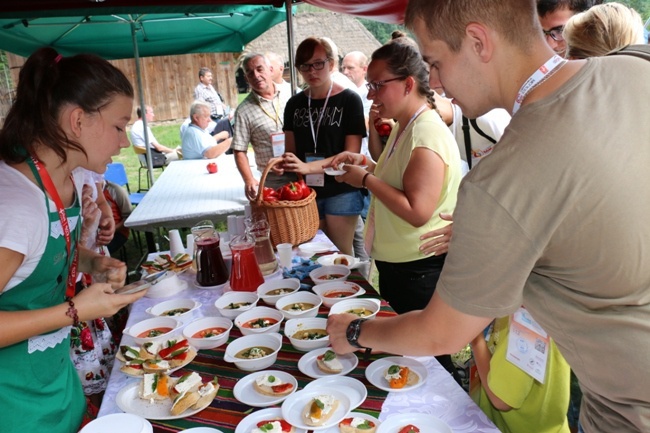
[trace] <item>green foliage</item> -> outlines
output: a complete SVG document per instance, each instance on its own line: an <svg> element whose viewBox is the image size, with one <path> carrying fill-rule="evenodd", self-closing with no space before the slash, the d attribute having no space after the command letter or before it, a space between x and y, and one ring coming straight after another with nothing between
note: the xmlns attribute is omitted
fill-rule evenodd
<svg viewBox="0 0 650 433"><path fill-rule="evenodd" d="M372 20L366 19L358 19L359 22L364 25L369 32L383 45L391 39L391 35L393 31L398 30L402 31L408 34L408 32L403 25L388 24Z"/></svg>

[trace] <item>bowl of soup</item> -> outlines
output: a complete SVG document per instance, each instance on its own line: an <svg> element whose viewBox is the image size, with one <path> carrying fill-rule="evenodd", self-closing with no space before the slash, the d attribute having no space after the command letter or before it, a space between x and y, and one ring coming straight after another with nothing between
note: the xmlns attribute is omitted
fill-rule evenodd
<svg viewBox="0 0 650 433"><path fill-rule="evenodd" d="M171 300L163 301L147 309L146 312L152 316L163 317L176 317L181 319L186 318L191 316L201 307L201 303L191 299L173 299Z"/></svg>
<svg viewBox="0 0 650 433"><path fill-rule="evenodd" d="M224 358L226 362L234 363L237 368L246 371L256 371L266 369L276 362L278 353L282 346L282 336L277 333L266 333L262 334L248 335L240 337L228 344L225 351Z"/></svg>
<svg viewBox="0 0 650 433"><path fill-rule="evenodd" d="M256 292L239 292L233 291L231 292L226 292L217 299L214 304L221 315L232 320L242 313L255 307L260 299Z"/></svg>
<svg viewBox="0 0 650 433"><path fill-rule="evenodd" d="M223 317L203 317L188 324L183 330L183 335L194 348L201 349L212 349L220 346L227 342L233 325L230 319Z"/></svg>
<svg viewBox="0 0 650 433"><path fill-rule="evenodd" d="M312 289L321 299L323 303L326 307L330 308L335 304L343 300L357 297L365 293L365 289L354 283L346 281L339 282L333 282L319 285L315 285Z"/></svg>
<svg viewBox="0 0 650 433"><path fill-rule="evenodd" d="M311 292L301 291L284 297L276 301L276 309L282 313L286 319L314 317L318 314L319 307L321 306L322 302L321 298L317 295Z"/></svg>
<svg viewBox="0 0 650 433"><path fill-rule="evenodd" d="M346 281L352 271L347 266L341 265L325 265L327 266L322 266L313 270L309 273L311 280L317 285L340 281Z"/></svg>
<svg viewBox="0 0 650 433"><path fill-rule="evenodd" d="M277 301L282 298L297 292L300 287L300 280L296 278L288 278L286 279L280 279L270 280L260 285L257 290L257 293L262 300L268 305L275 306Z"/></svg>
<svg viewBox="0 0 650 433"><path fill-rule="evenodd" d="M257 334L278 332L282 321L284 317L282 313L276 309L267 307L255 307L239 315L234 321L234 323L239 329L243 335Z"/></svg>
<svg viewBox="0 0 650 433"><path fill-rule="evenodd" d="M180 325L180 323L175 317L156 317L154 318L146 319L131 326L131 327L124 329L123 333L132 337L135 343L141 345L147 342L160 341L169 340Z"/></svg>
<svg viewBox="0 0 650 433"><path fill-rule="evenodd" d="M327 319L323 318L301 318L297 319L291 319L286 322L284 328L284 333L296 350L307 352L317 348L326 347L330 345L329 336L326 331Z"/></svg>
<svg viewBox="0 0 650 433"><path fill-rule="evenodd" d="M376 316L380 309L380 302L378 299L364 298L354 298L352 299L346 299L336 303L330 308L329 315L346 313L353 314L360 318L367 319L371 319Z"/></svg>

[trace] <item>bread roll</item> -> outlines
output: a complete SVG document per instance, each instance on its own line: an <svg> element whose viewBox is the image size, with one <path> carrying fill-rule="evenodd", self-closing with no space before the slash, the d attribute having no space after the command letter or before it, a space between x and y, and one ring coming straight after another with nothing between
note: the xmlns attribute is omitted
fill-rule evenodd
<svg viewBox="0 0 650 433"><path fill-rule="evenodd" d="M303 411L303 415L302 417L306 425L313 426L320 426L326 423L332 416L338 407L339 401L331 395L320 395L310 400Z"/></svg>

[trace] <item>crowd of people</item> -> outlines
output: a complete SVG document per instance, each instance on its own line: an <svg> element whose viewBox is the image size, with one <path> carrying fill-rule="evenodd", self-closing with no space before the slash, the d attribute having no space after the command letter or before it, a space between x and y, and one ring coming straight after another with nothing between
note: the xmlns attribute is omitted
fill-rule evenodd
<svg viewBox="0 0 650 433"><path fill-rule="evenodd" d="M327 328L334 351L342 354L362 349L408 355L434 355L453 376L458 373L449 355L469 344L474 355L473 398L502 432L644 432L650 429L650 394L647 390L645 363L650 357L650 282L644 253L650 246L650 232L643 220L650 208L646 200L649 126L643 119L650 64L639 58L605 55L631 44L647 43L640 15L627 5L589 0L409 0L405 22L415 39L399 32L369 56L356 50L341 55L331 38L316 35L299 42L294 60L304 86L295 90L283 79L284 59L276 53L247 53L240 62L250 94L232 111L212 84L212 70L201 67L188 118L181 128L181 146L173 149L158 142L148 124L154 120L154 107L138 108L130 133L132 144L159 158L161 166L177 159L214 158L232 151L249 199L255 198L260 187L249 162L249 145L261 172L274 157L277 161L265 183L275 188L301 175L316 192L320 227L341 252L375 261L379 292L399 315L368 321L346 313L329 317ZM0 405L10 416L2 426L9 432L36 431L46 424L52 432L76 432L86 411L84 402L99 403L116 349L106 319L145 294L114 294L126 279L126 265L112 257L130 235L123 223L132 208L121 187L105 182L102 176L111 157L130 145L126 132L133 110L134 89L122 72L94 55L62 56L50 47L32 53L20 73L16 98L0 132L0 201L3 211L0 238L0 340L0 386L13 392L0 394ZM535 347L546 354L541 378L507 359L515 349L508 341L525 319L541 330ZM580 383L581 394L570 390L572 372ZM344 174L329 177L326 168L343 168ZM79 337L92 332L90 347Z"/></svg>

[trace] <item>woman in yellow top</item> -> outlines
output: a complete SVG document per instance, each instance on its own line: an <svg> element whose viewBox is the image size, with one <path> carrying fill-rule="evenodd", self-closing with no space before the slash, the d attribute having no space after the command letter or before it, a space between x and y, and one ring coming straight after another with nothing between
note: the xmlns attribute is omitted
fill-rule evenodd
<svg viewBox="0 0 650 433"><path fill-rule="evenodd" d="M367 73L369 93L367 97L374 100L370 118L392 118L397 122L376 165L359 154L344 152L335 157L330 166L336 167L341 163L352 164L344 166L347 173L336 178L340 181L367 188L373 195L366 223L366 248L375 261L379 274L379 288L382 295L398 313L424 308L432 296L446 255L424 255L419 249L421 235L449 224L440 218L439 213L451 213L455 206L458 187L461 179L459 150L451 133L436 111L433 93L428 84L429 73L416 45L408 37L399 36L374 52ZM451 362L447 359L444 363L451 370ZM370 134L377 134L373 127Z"/></svg>

